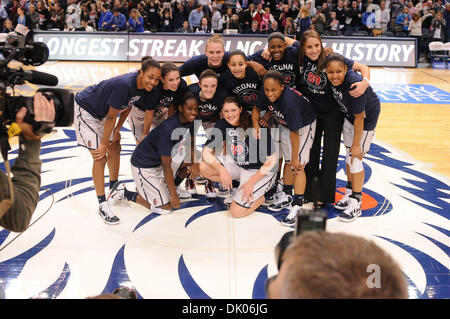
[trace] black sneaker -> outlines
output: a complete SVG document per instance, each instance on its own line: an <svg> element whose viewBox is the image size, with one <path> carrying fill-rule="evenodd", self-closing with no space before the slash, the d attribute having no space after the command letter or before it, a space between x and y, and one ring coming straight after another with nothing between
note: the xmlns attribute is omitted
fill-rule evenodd
<svg viewBox="0 0 450 319"><path fill-rule="evenodd" d="M99 213L100 217L104 220L104 222L111 225L118 224L120 221L120 219L113 213L109 204L105 201L106 202L102 202L99 207Z"/></svg>

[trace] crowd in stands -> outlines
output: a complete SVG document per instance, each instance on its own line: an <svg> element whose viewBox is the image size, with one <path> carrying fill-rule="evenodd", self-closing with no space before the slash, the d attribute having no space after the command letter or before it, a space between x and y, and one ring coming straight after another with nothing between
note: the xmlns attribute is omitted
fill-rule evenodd
<svg viewBox="0 0 450 319"><path fill-rule="evenodd" d="M213 33L266 34L278 31L298 39L303 32L309 29L314 29L322 35L369 36L383 36L415 37L419 39L420 47L424 47L428 41L450 41L450 0L394 0L390 1L372 0L190 0L173 0L169 2L161 2L156 0L2 0L0 11L0 21L3 26L2 32L10 32L18 23L34 30L99 31Z"/></svg>

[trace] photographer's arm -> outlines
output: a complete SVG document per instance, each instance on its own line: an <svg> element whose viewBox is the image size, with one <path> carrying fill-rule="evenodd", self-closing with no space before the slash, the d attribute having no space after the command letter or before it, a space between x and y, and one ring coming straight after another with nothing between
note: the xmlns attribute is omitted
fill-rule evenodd
<svg viewBox="0 0 450 319"><path fill-rule="evenodd" d="M41 137L34 135L32 125L23 122L27 110L23 108L16 114L16 122L22 130L20 140L19 153L11 170L14 176L12 180L12 191L14 195L14 201L10 209L5 212L0 212L0 226L11 231L18 232L24 232L28 227L39 198L41 163L39 158L41 143L40 141ZM53 101L49 102L42 94L36 93L34 101L35 120L40 121L53 122L55 115ZM0 186L0 201L9 197L9 186L5 195L5 189ZM0 173L0 185L8 185L8 178L4 173Z"/></svg>

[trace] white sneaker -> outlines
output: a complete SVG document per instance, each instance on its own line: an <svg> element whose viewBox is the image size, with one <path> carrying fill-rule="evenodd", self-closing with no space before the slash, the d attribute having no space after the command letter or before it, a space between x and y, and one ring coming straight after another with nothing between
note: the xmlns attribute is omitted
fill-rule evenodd
<svg viewBox="0 0 450 319"><path fill-rule="evenodd" d="M294 205L290 210L289 214L284 218L281 222L282 225L290 227L294 227L296 224L297 220L297 216L299 212L301 209L301 207L297 205Z"/></svg>
<svg viewBox="0 0 450 319"><path fill-rule="evenodd" d="M216 193L212 183L210 180L207 180L206 184L205 182L205 194L207 198L215 198L217 197L217 193Z"/></svg>
<svg viewBox="0 0 450 319"><path fill-rule="evenodd" d="M104 220L104 222L111 225L118 224L120 221L120 219L113 213L109 204L106 200L105 202L102 202L99 206L99 213L100 217Z"/></svg>
<svg viewBox="0 0 450 319"><path fill-rule="evenodd" d="M188 199L192 197L192 195L187 191L183 189L178 186L177 189L177 195L178 195L180 199Z"/></svg>
<svg viewBox="0 0 450 319"><path fill-rule="evenodd" d="M167 210L157 207L152 207L151 210L152 213L156 213L161 215L165 215L169 214L173 212L172 210Z"/></svg>
<svg viewBox="0 0 450 319"><path fill-rule="evenodd" d="M281 210L290 206L293 200L291 195L287 195L282 191L277 193L276 192L275 200L272 204L268 206L268 210L276 212L281 211Z"/></svg>
<svg viewBox="0 0 450 319"><path fill-rule="evenodd" d="M334 207L338 210L343 211L347 208L350 202L350 195L346 194L343 198L336 203L335 203Z"/></svg>
<svg viewBox="0 0 450 319"><path fill-rule="evenodd" d="M362 214L361 202L354 198L350 197L349 196L349 201L348 205L344 211L340 214L339 219L342 221L346 222L350 222L356 219L356 218Z"/></svg>
<svg viewBox="0 0 450 319"><path fill-rule="evenodd" d="M233 198L237 190L237 188L233 188L229 193L227 197L224 200L224 204L227 206L231 205L231 204L233 200Z"/></svg>
<svg viewBox="0 0 450 319"><path fill-rule="evenodd" d="M125 184L121 182L117 182L110 191L107 200L108 202L113 201L120 201L124 199L125 199Z"/></svg>

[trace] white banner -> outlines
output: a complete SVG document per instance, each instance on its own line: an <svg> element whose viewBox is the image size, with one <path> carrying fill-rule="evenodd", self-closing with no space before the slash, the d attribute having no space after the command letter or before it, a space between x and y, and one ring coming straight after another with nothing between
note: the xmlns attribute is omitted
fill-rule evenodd
<svg viewBox="0 0 450 319"><path fill-rule="evenodd" d="M50 60L108 61L140 61L143 56L151 56L160 61L184 62L191 57L204 53L207 39L211 36L202 34L152 33L133 33L97 32L92 33L82 32L36 32L35 41L47 43L50 53ZM334 51L358 62L371 66L416 67L416 38L396 38L368 37L364 38L354 37L323 37L324 46L332 47ZM266 47L267 41L267 36L239 35L227 35L223 37L226 51L240 49L248 55Z"/></svg>

